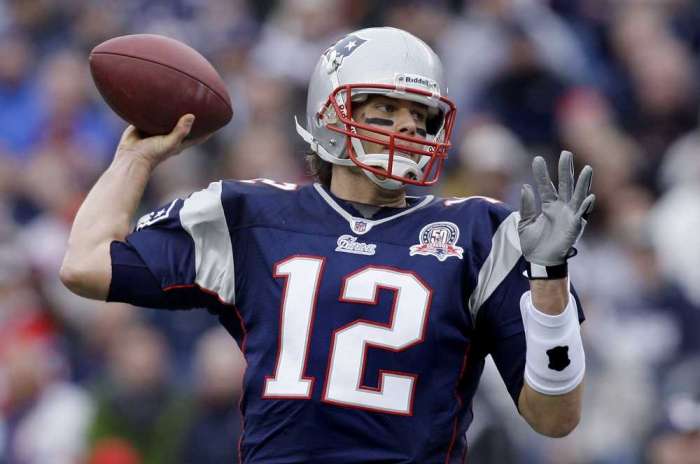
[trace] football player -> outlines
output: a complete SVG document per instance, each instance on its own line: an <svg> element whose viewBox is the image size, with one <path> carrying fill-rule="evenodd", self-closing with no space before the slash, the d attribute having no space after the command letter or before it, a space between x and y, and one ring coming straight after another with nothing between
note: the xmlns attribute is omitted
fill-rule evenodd
<svg viewBox="0 0 700 464"><path fill-rule="evenodd" d="M472 419L470 404L487 356L491 354L519 412L536 431L554 437L567 435L579 422L585 359L578 325L583 317L578 299L568 283L567 264L593 204L590 166L574 181L572 155L565 151L560 158L558 188L552 184L543 158L534 158L533 169L542 209L536 206L534 188L524 186L520 213L490 198L442 198L406 195L406 185L430 186L436 182L446 158L456 114L455 106L447 97L440 60L425 43L403 30L371 27L347 35L323 53L309 82L306 127L297 122L297 131L310 146L312 163L320 182L305 187L263 179L213 182L208 188L172 202L140 219L133 233L127 230L153 168L185 148L194 116L185 114L169 135L141 139L133 127L126 128L113 162L88 195L75 219L61 273L62 280L72 291L86 297L158 308L208 308L239 343L248 362L241 407L245 422L239 448L244 463L460 463L466 451L465 432Z"/></svg>

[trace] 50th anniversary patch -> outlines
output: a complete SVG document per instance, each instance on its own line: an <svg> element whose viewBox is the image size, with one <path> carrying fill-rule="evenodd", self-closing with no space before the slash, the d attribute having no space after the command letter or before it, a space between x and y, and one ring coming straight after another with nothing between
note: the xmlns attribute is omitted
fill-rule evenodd
<svg viewBox="0 0 700 464"><path fill-rule="evenodd" d="M445 261L447 258L452 257L463 259L463 248L456 245L459 238L459 229L457 225L451 222L443 221L428 224L422 228L419 234L419 243L410 247L410 256L419 255L430 255L434 256L440 261Z"/></svg>

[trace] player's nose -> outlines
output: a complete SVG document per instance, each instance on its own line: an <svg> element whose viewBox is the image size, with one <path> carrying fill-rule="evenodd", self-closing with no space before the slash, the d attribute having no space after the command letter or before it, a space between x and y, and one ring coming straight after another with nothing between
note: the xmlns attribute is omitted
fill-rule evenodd
<svg viewBox="0 0 700 464"><path fill-rule="evenodd" d="M417 125L412 113L409 108L404 108L398 109L395 121L396 127L396 131L409 136L416 136Z"/></svg>

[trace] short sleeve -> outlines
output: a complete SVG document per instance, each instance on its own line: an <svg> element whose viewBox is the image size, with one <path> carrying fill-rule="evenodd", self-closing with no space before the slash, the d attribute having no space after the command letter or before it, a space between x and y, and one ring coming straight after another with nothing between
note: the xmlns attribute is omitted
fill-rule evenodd
<svg viewBox="0 0 700 464"><path fill-rule="evenodd" d="M122 302L148 308L169 309L181 309L206 308L213 313L220 314L223 304L212 295L202 292L197 286L173 288L164 290L133 247L126 242L112 241L110 249L112 276L107 302Z"/></svg>
<svg viewBox="0 0 700 464"><path fill-rule="evenodd" d="M225 304L235 304L235 283L233 253L230 234L221 200L222 182L214 182L206 189L192 194L186 199L178 199L163 207L142 217L138 222L135 231L126 237L128 248L118 245L111 250L113 260L116 254L124 259L128 259L128 253L134 253L149 272L151 277L164 292L194 288L203 293L209 294ZM121 282L112 282L112 291L118 290ZM136 265L132 272L132 277L141 272ZM142 305L140 301L128 301L133 304ZM113 276L119 278L120 269Z"/></svg>

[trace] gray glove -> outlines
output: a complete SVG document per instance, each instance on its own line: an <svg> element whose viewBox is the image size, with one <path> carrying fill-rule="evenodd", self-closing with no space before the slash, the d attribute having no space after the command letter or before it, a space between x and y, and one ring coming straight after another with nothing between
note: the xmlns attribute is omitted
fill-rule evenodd
<svg viewBox="0 0 700 464"><path fill-rule="evenodd" d="M574 188L573 154L567 151L562 151L559 161L558 177L559 185L558 193L550 178L544 159L539 156L534 158L532 165L534 178L541 201L541 212L538 211L532 186L525 184L521 191L520 219L518 229L522 253L527 262L543 266L558 266L566 263L567 258L575 254L573 246L583 232L588 214L592 211L596 195L590 194L590 189L593 170L588 165L583 168Z"/></svg>

